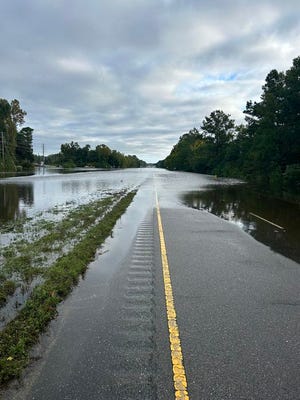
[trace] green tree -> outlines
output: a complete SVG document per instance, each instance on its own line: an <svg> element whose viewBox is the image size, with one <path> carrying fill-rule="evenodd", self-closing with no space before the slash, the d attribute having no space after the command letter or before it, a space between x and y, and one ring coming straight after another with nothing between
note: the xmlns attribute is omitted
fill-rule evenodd
<svg viewBox="0 0 300 400"><path fill-rule="evenodd" d="M138 168L143 167L147 164L143 161L138 159L139 158L135 155L126 155L124 158L124 164L123 164L125 168Z"/></svg>
<svg viewBox="0 0 300 400"><path fill-rule="evenodd" d="M16 158L17 136L17 128L24 123L24 118L27 113L20 108L19 101L15 99L10 103L5 99L0 99L0 138L1 142L0 159L0 169L6 171L16 171Z"/></svg>
<svg viewBox="0 0 300 400"><path fill-rule="evenodd" d="M7 150L9 141L8 133L7 129L8 121L10 117L10 105L7 100L4 99L0 99L0 133L1 147L0 152L1 150L0 166L1 170L5 171L7 167L8 163L8 159L9 155Z"/></svg>
<svg viewBox="0 0 300 400"><path fill-rule="evenodd" d="M78 151L78 155L77 164L78 165L83 167L88 165L89 161L90 144L89 146L88 144L86 145Z"/></svg>
<svg viewBox="0 0 300 400"><path fill-rule="evenodd" d="M25 116L28 114L23 110L21 109L20 104L18 100L14 99L15 100L12 100L10 104L10 108L11 118L16 127L18 127L24 124L25 122Z"/></svg>
<svg viewBox="0 0 300 400"><path fill-rule="evenodd" d="M0 126L1 148L1 169L4 171L15 171L16 168L15 163L15 157L16 139L17 129L15 124L12 118L11 110L11 106L6 99L0 99Z"/></svg>
<svg viewBox="0 0 300 400"><path fill-rule="evenodd" d="M73 141L70 143L61 144L61 151L59 154L49 155L47 158L47 163L56 164L61 164L65 167L85 166L87 165L99 168L137 168L146 166L146 163L134 155L129 155L127 156L115 150L111 150L106 144L97 145L95 149L91 149L89 144L81 148L78 143Z"/></svg>
<svg viewBox="0 0 300 400"><path fill-rule="evenodd" d="M173 170L177 169L185 171L196 171L196 163L195 156L198 147L203 140L203 136L195 127L187 133L181 136L178 143L174 146L169 156L165 160L164 165L165 163L166 168Z"/></svg>
<svg viewBox="0 0 300 400"><path fill-rule="evenodd" d="M19 166L20 164L24 169L29 169L33 167L34 155L33 156L32 141L32 135L33 129L29 127L24 127L17 133L16 154L16 160Z"/></svg>
<svg viewBox="0 0 300 400"><path fill-rule="evenodd" d="M80 150L80 147L78 143L73 141L70 143L66 143L61 145L61 151L62 165L67 168L71 168L77 166L78 154Z"/></svg>
<svg viewBox="0 0 300 400"><path fill-rule="evenodd" d="M62 158L62 154L60 153L55 153L57 154L52 154L48 155L45 159L45 164L56 166L61 166L63 161ZM35 163L36 161L39 165L40 164L42 160L43 162L42 156L35 156Z"/></svg>
<svg viewBox="0 0 300 400"><path fill-rule="evenodd" d="M220 110L216 110L203 120L201 128L203 130L205 137L209 139L214 145L216 157L220 157L224 150L227 144L233 139L235 130L235 124L233 119L230 119L230 115L225 113Z"/></svg>
<svg viewBox="0 0 300 400"><path fill-rule="evenodd" d="M283 114L285 127L284 136L280 140L281 156L280 161L282 166L300 164L300 57L294 59L292 67L286 72L285 85L285 94L283 106Z"/></svg>
<svg viewBox="0 0 300 400"><path fill-rule="evenodd" d="M277 189L281 186L281 175L285 167L282 163L282 151L281 146L286 134L284 105L286 100L285 79L284 73L273 70L267 75L265 84L262 88L263 92L261 96L261 101L256 103L248 102L246 106L245 114L249 132L251 132L252 141L249 147L248 153L245 158L244 169L247 179L254 181L262 185L266 186L270 185Z"/></svg>
<svg viewBox="0 0 300 400"><path fill-rule="evenodd" d="M112 150L108 160L110 166L114 168L120 168L124 167L124 155L119 152L115 150Z"/></svg>
<svg viewBox="0 0 300 400"><path fill-rule="evenodd" d="M99 168L107 168L111 165L109 165L109 160L111 155L111 151L109 147L104 144L103 144L96 146L96 151L97 157L96 166Z"/></svg>
<svg viewBox="0 0 300 400"><path fill-rule="evenodd" d="M285 190L296 193L300 193L300 57L294 59L292 67L284 73L274 69L267 75L259 102L248 101L244 112L246 125L236 126L233 119L222 111L218 110L211 113L209 117L205 117L201 127L203 131L202 137L196 138L191 133L183 135L167 157L159 162L159 165L169 169L180 169L238 177L244 178L268 190L279 192Z"/></svg>

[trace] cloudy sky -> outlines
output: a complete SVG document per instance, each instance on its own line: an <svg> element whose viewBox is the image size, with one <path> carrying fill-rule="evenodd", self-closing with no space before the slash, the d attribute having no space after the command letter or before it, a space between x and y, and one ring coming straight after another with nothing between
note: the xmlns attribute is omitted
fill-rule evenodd
<svg viewBox="0 0 300 400"><path fill-rule="evenodd" d="M239 122L243 120L243 110L247 100L258 100L266 75L271 69L286 70L292 65L292 59L300 55L300 0L45 0L0 0L1 25L0 32L0 97L10 100L17 98L27 113L26 124L34 128L34 153L41 153L44 142L46 154L58 152L62 143L77 141L81 146L88 143L92 146L103 143L126 154L135 154L149 163L166 157L180 136L195 126L199 127L204 117L214 110L221 109Z"/></svg>

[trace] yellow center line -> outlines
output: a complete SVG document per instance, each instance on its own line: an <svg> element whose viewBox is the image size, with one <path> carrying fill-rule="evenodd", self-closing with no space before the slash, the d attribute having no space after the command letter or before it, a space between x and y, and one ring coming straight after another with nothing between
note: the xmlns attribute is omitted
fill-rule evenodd
<svg viewBox="0 0 300 400"><path fill-rule="evenodd" d="M168 326L172 365L173 369L173 377L175 392L175 400L188 400L189 398L187 387L187 382L182 353L180 337L176 317L176 312L175 308L171 281L164 235L160 210L157 192L156 193L156 204L158 224L161 252L161 257L162 263L164 284L166 305Z"/></svg>

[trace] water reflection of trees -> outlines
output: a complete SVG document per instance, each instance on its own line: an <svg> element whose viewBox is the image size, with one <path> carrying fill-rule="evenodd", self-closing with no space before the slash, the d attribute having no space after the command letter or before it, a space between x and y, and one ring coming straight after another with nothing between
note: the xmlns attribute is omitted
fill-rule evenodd
<svg viewBox="0 0 300 400"><path fill-rule="evenodd" d="M188 193L184 197L184 202L188 205L198 209L204 209L216 215L228 220L237 219L244 219L248 212L251 201L248 196L246 197L242 188L241 187L237 188L233 187L223 188L215 187L206 191Z"/></svg>
<svg viewBox="0 0 300 400"><path fill-rule="evenodd" d="M30 206L34 204L34 199L33 188L32 184L28 184L24 185L18 186L19 199L23 201L24 203L25 204Z"/></svg>
<svg viewBox="0 0 300 400"><path fill-rule="evenodd" d="M65 194L66 193L78 194L82 185L82 182L78 180L71 180L69 181L62 181L62 190Z"/></svg>
<svg viewBox="0 0 300 400"><path fill-rule="evenodd" d="M268 197L250 190L247 186L241 185L236 185L231 187L217 186L212 187L205 191L193 192L187 193L183 198L184 203L191 207L198 209L204 209L224 219L238 223L243 229L254 237L259 241L269 246L274 250L300 263L300 251L298 243L300 242L300 222L299 217L300 213L300 209L299 205ZM250 213L254 213L263 217L285 228L284 231L276 228L272 225L253 217Z"/></svg>
<svg viewBox="0 0 300 400"><path fill-rule="evenodd" d="M25 216L25 211L20 209L20 201L29 206L34 203L34 199L33 188L32 184L21 185L13 184L5 184L0 186L0 220L3 222L20 218Z"/></svg>

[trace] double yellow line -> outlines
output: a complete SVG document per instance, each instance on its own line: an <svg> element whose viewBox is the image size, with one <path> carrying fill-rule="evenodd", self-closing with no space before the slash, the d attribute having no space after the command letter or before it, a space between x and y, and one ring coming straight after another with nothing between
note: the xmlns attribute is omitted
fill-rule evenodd
<svg viewBox="0 0 300 400"><path fill-rule="evenodd" d="M156 193L156 204L158 224L160 243L163 274L166 304L169 335L173 373L173 377L175 392L175 400L189 400L186 375L183 360L180 337L176 317L176 312L175 308L168 261L164 235L160 210L157 192Z"/></svg>

